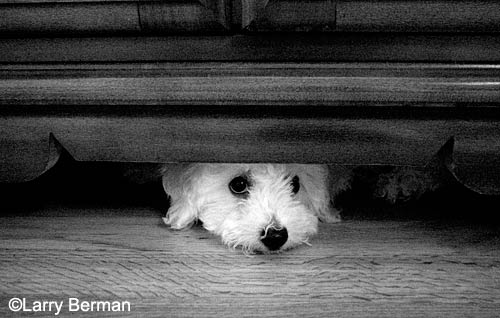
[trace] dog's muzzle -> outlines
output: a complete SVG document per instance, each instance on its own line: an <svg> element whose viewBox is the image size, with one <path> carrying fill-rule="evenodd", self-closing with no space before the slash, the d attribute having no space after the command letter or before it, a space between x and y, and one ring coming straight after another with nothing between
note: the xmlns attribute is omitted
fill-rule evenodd
<svg viewBox="0 0 500 318"><path fill-rule="evenodd" d="M261 232L261 242L271 251L275 251L280 249L286 242L288 238L288 233L285 227L279 228L275 227L271 226Z"/></svg>

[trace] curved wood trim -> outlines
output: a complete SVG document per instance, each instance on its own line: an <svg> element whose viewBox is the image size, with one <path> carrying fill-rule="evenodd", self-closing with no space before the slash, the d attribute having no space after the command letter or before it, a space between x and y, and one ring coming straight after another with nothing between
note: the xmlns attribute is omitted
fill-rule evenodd
<svg viewBox="0 0 500 318"><path fill-rule="evenodd" d="M118 64L8 65L0 66L0 103L16 105L48 104L79 105L274 105L342 106L363 103L374 105L398 105L435 103L445 106L500 103L500 65L406 64L369 63L363 64L294 64L212 63L205 64L173 63L157 63L153 64Z"/></svg>

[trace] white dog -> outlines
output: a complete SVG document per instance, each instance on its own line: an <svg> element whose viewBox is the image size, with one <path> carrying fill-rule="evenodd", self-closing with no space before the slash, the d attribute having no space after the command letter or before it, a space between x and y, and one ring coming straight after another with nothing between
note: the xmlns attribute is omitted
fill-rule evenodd
<svg viewBox="0 0 500 318"><path fill-rule="evenodd" d="M343 190L348 184L348 180L336 174L336 183L331 182L328 165L282 164L210 164L165 164L162 169L162 181L164 189L170 197L171 205L163 222L175 229L187 228L199 220L207 230L220 236L225 244L231 247L240 247L246 252L259 252L266 253L286 250L308 242L309 238L317 232L318 220L325 222L340 222L339 211L332 206L332 199L337 192Z"/></svg>

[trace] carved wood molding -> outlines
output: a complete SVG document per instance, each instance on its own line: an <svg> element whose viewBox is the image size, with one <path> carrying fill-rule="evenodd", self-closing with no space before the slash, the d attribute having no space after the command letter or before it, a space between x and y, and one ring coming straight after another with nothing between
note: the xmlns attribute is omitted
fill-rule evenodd
<svg viewBox="0 0 500 318"><path fill-rule="evenodd" d="M355 164L425 164L429 158L422 155L422 149L435 149L454 134L461 146L456 150L462 164L489 163L497 164L500 152L500 133L498 121L500 117L500 67L496 65L380 63L157 63L2 64L0 70L0 181L26 181L45 171L51 152L49 136L51 132L76 160L103 161L165 162L169 161L346 163Z"/></svg>
<svg viewBox="0 0 500 318"><path fill-rule="evenodd" d="M403 104L412 103L453 105L459 103L487 104L500 103L500 67L496 65L475 65L388 63L208 63L201 64L180 63L125 63L119 64L0 65L0 104L26 104L113 105L117 104L154 105L337 105L357 103L372 103Z"/></svg>
<svg viewBox="0 0 500 318"><path fill-rule="evenodd" d="M479 63L498 63L500 59L500 34L430 34L354 33L347 34L335 33L324 35L301 33L267 33L254 35L221 35L217 36L197 35L114 37L5 38L0 41L0 63L81 63L144 62L171 61L187 61L208 62L212 61L291 62L383 62Z"/></svg>

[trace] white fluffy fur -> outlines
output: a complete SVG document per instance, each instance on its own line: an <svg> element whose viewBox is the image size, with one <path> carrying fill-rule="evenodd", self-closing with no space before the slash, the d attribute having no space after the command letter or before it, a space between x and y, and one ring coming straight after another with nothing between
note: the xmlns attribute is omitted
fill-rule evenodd
<svg viewBox="0 0 500 318"><path fill-rule="evenodd" d="M327 165L278 164L166 164L162 170L164 188L171 198L171 205L163 221L174 229L184 229L198 220L202 221L205 228L221 237L224 243L231 247L239 247L248 252L269 252L261 240L261 231L272 224L287 228L289 238L280 250L285 250L307 242L309 238L317 232L318 219L324 222L340 222L339 212L332 207L331 188L346 187L342 178L336 187L329 179L329 170ZM252 184L247 197L237 196L231 193L228 186L231 180L240 175L248 176ZM293 176L298 176L300 181L300 191L294 195L290 183Z"/></svg>

